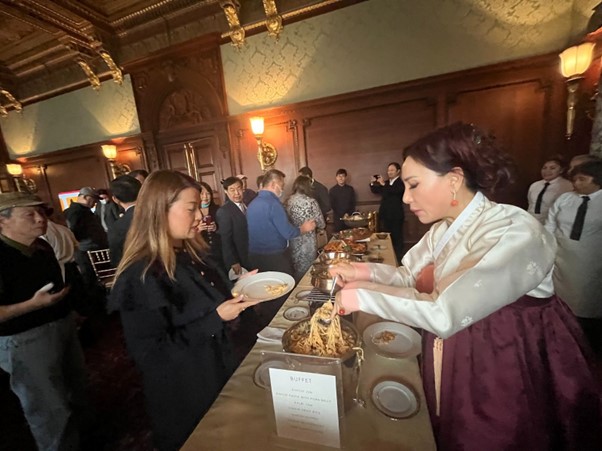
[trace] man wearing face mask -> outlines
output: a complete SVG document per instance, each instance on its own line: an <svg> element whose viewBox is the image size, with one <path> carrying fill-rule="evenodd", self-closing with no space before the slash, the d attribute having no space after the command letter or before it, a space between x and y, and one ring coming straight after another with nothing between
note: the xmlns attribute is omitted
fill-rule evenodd
<svg viewBox="0 0 602 451"><path fill-rule="evenodd" d="M122 213L122 211L118 205L112 201L108 191L105 189L98 189L97 193L99 197L99 201L96 205L95 214L101 221L103 229L107 232L120 217Z"/></svg>
<svg viewBox="0 0 602 451"><path fill-rule="evenodd" d="M310 219L297 228L290 223L281 201L284 190L284 183L285 174L277 169L271 169L265 173L261 190L248 207L247 212L247 219L249 238L249 258L251 269L257 268L260 272L267 271L273 271L284 272L292 276L294 271L288 245L289 240L316 229L316 222ZM284 301L286 296L277 300L255 306L262 319L268 323Z"/></svg>

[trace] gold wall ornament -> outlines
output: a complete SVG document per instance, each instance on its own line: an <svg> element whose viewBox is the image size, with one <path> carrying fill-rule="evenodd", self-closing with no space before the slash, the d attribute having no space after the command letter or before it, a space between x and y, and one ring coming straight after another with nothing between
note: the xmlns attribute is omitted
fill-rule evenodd
<svg viewBox="0 0 602 451"><path fill-rule="evenodd" d="M108 67L109 67L111 75L115 83L122 85L123 81L123 74L121 68L117 66L117 65L114 61L109 53L104 50L99 51L99 53L102 58L105 62Z"/></svg>
<svg viewBox="0 0 602 451"><path fill-rule="evenodd" d="M8 116L8 112L6 108L2 105L0 103L0 116L2 117L6 117Z"/></svg>
<svg viewBox="0 0 602 451"><path fill-rule="evenodd" d="M241 25L238 13L240 9L240 4L235 0L225 0L219 2L224 11L230 30L231 44L239 49L244 45L245 39L245 30Z"/></svg>
<svg viewBox="0 0 602 451"><path fill-rule="evenodd" d="M92 88L97 91L100 89L101 84L99 79L97 75L95 74L87 63L87 62L80 58L77 62L84 72Z"/></svg>
<svg viewBox="0 0 602 451"><path fill-rule="evenodd" d="M263 0L263 4L264 10L266 14L266 27L269 36L275 37L277 40L283 28L282 23L282 17L278 13L276 5L275 0Z"/></svg>
<svg viewBox="0 0 602 451"><path fill-rule="evenodd" d="M3 89L0 89L0 94L4 95L8 100L11 104L8 106L12 106L17 112L21 112L23 107L21 103L8 91Z"/></svg>

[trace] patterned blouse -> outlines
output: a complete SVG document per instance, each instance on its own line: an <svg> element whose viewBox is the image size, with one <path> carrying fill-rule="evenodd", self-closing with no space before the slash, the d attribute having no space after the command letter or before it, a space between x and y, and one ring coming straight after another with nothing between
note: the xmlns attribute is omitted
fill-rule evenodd
<svg viewBox="0 0 602 451"><path fill-rule="evenodd" d="M299 193L295 193L288 198L285 205L286 210L292 224L298 226L309 220L314 219L316 222L316 227L321 229L325 228L325 222L317 201L309 196ZM317 250L316 233L313 231L302 235L291 240L289 244L291 249L293 264L295 272L295 280L300 280L310 267L317 256Z"/></svg>

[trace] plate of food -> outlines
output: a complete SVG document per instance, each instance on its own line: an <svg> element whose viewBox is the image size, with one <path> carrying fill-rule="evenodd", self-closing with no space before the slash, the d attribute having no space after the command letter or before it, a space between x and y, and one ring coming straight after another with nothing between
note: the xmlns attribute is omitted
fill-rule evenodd
<svg viewBox="0 0 602 451"><path fill-rule="evenodd" d="M404 358L415 357L421 353L421 336L413 329L403 324L392 322L378 322L367 327L364 331L363 336L364 342L378 354L386 357L395 358Z"/></svg>
<svg viewBox="0 0 602 451"><path fill-rule="evenodd" d="M375 384L371 390L371 398L374 405L380 412L393 419L400 419L407 418L415 414L419 408L419 404L418 399L414 392L411 388L396 380L381 380Z"/></svg>
<svg viewBox="0 0 602 451"><path fill-rule="evenodd" d="M281 297L288 293L294 288L295 284L293 277L285 273L271 271L254 274L244 278L236 283L232 291L233 296L243 295L247 298L254 300L267 301L273 300Z"/></svg>

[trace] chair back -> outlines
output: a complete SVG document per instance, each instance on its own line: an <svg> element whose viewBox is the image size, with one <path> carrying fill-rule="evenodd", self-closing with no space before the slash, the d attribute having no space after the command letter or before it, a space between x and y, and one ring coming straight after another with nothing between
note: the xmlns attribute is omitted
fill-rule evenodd
<svg viewBox="0 0 602 451"><path fill-rule="evenodd" d="M103 249L99 250L87 251L87 253L96 276L100 283L107 288L111 288L113 284L116 271L116 268L111 263L109 249Z"/></svg>

